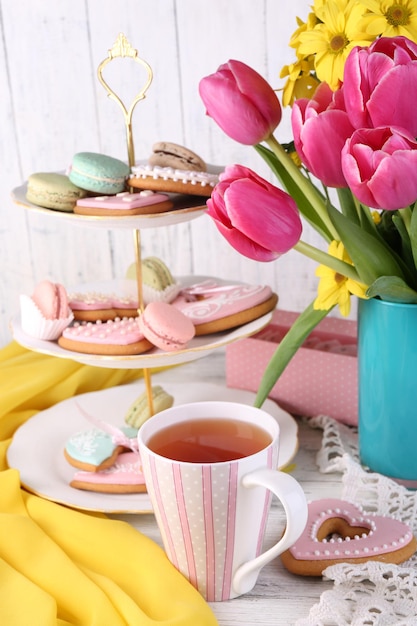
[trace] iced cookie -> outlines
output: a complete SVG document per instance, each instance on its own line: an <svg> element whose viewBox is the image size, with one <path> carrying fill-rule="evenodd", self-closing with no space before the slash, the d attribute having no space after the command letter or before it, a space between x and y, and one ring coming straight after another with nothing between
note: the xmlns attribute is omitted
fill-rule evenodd
<svg viewBox="0 0 417 626"><path fill-rule="evenodd" d="M256 286L252 285L219 283L214 279L209 279L182 289L179 295L172 304L186 315L194 323L196 336L219 332L247 323L256 319L275 309L279 297L267 286Z"/></svg>
<svg viewBox="0 0 417 626"><path fill-rule="evenodd" d="M205 197L210 197L213 189L219 180L219 173L209 168L208 171L202 172L191 170L178 169L170 167L153 166L149 164L140 165L139 164L131 167L129 181L129 185L134 188L143 189L148 189L159 192L183 194Z"/></svg>
<svg viewBox="0 0 417 626"><path fill-rule="evenodd" d="M108 432L96 427L77 432L68 439L65 445L64 451L64 455L68 462L73 466L87 472L96 472L107 468L113 465L118 457L127 447L133 448L137 434L137 429L125 426L120 429L126 439L133 440L130 444L122 437L118 438Z"/></svg>
<svg viewBox="0 0 417 626"><path fill-rule="evenodd" d="M99 196L80 199L76 204L74 208L74 213L83 215L102 216L118 216L141 215L160 213L171 210L174 205L167 194L158 193L148 190L144 190L137 193L122 192L112 196Z"/></svg>
<svg viewBox="0 0 417 626"><path fill-rule="evenodd" d="M145 337L138 325L137 318L124 318L122 319L110 320L106 322L76 322L71 326L65 329L58 340L58 344L65 349L77 352L110 356L120 356L140 354L154 347Z"/></svg>
<svg viewBox="0 0 417 626"><path fill-rule="evenodd" d="M146 492L146 485L138 452L125 452L120 454L112 465L106 469L94 472L82 471L75 473L70 483L71 487L78 489L104 493L141 493Z"/></svg>
<svg viewBox="0 0 417 626"><path fill-rule="evenodd" d="M416 551L417 543L409 527L401 521L392 518L364 512L360 507L339 499L324 499L309 503L307 524L305 530L293 546L281 555L282 562L291 573L307 576L320 576L325 568L336 563L360 563L373 560L397 564L409 559Z"/></svg>
<svg viewBox="0 0 417 626"><path fill-rule="evenodd" d="M87 292L74 292L69 294L69 305L73 313L75 319L79 321L93 321L91 322L113 320L118 317L136 317L138 314L138 300L137 296L128 294L119 296L98 292L89 291Z"/></svg>

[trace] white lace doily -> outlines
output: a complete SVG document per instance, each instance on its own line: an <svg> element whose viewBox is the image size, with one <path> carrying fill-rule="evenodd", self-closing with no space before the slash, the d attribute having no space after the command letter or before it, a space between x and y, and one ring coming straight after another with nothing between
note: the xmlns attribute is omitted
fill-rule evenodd
<svg viewBox="0 0 417 626"><path fill-rule="evenodd" d="M395 565L372 561L358 565L346 564L338 564L327 568L323 573L327 580L334 580L334 587L322 594L319 603L312 607L308 617L297 620L294 626L417 626L417 555L400 565ZM410 491L391 480L379 474L366 472L359 464L357 437L355 430L323 415L308 421L310 426L323 429L322 447L317 455L317 463L322 473L342 472L342 499L361 505L367 511L396 518L408 524L417 536L417 493Z"/></svg>

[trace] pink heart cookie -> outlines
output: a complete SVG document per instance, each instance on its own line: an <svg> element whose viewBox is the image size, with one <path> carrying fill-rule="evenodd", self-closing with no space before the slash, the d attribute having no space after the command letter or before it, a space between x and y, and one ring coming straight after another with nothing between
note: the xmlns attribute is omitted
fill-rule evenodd
<svg viewBox="0 0 417 626"><path fill-rule="evenodd" d="M323 499L309 503L307 524L303 533L294 545L281 555L282 562L291 573L307 576L320 576L325 568L340 562L359 563L374 560L397 564L409 559L416 550L417 543L409 527L401 521L388 517L365 512L358 506L339 499Z"/></svg>

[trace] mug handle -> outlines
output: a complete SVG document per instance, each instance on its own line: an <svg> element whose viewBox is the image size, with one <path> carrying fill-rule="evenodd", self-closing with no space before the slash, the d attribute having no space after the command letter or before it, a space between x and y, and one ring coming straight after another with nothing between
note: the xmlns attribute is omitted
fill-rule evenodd
<svg viewBox="0 0 417 626"><path fill-rule="evenodd" d="M286 529L280 540L273 546L257 557L241 565L234 574L232 585L234 591L240 595L248 592L255 586L260 570L269 562L293 545L302 533L306 525L308 510L306 497L299 483L289 474L279 471L268 469L260 469L245 475L242 479L242 485L247 488L262 486L269 490L279 499L283 506L286 514Z"/></svg>

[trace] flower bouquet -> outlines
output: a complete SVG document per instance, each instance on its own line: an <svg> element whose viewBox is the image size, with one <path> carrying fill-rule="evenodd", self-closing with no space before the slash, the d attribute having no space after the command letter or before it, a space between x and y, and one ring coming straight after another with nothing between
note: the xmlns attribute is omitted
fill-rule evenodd
<svg viewBox="0 0 417 626"><path fill-rule="evenodd" d="M316 0L306 22L298 21L298 28L290 41L298 58L294 64L283 68L280 76L287 78L283 93L283 105L292 105L291 118L293 141L281 144L273 134L281 120L282 110L275 91L257 72L240 61L230 60L200 82L199 91L207 112L228 136L244 145L252 145L269 165L281 187L273 185L248 168L238 165L227 166L207 203L208 213L221 233L237 251L249 258L263 262L272 261L292 248L317 261L318 296L298 318L279 345L264 373L255 402L260 407L289 361L316 325L337 305L343 315L349 315L351 294L360 298L378 298L392 302L417 303L417 213L414 209L417 196L417 117L414 104L417 100L417 6L417 0ZM322 236L327 251L302 241L302 217Z"/></svg>

